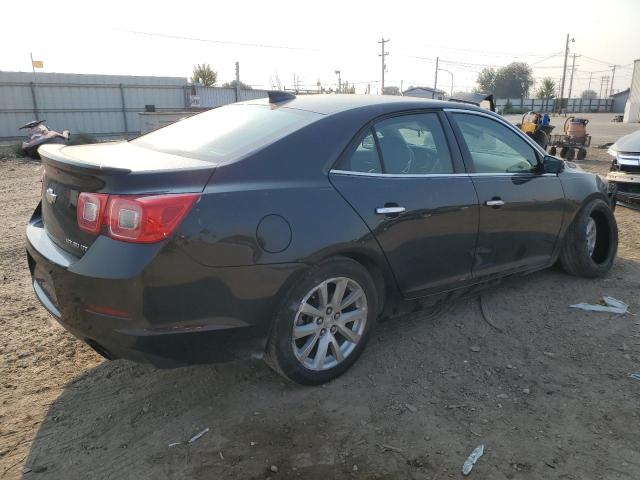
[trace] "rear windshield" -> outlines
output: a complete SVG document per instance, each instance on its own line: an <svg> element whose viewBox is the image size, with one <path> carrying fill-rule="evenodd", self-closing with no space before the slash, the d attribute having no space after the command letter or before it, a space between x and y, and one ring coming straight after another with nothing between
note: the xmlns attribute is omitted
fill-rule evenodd
<svg viewBox="0 0 640 480"><path fill-rule="evenodd" d="M179 121L175 123L142 136L132 141L136 145L166 153L177 154L194 158L216 161L229 160L258 149L301 128L319 118L319 114L310 112L262 105L227 105Z"/></svg>

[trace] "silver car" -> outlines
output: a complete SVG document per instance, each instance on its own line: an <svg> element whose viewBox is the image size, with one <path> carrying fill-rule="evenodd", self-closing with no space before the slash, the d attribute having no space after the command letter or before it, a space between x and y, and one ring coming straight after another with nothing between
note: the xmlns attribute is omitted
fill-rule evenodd
<svg viewBox="0 0 640 480"><path fill-rule="evenodd" d="M617 202L623 205L640 209L640 130L623 137L618 140L609 148L608 153L614 157L610 171L607 176L610 186Z"/></svg>

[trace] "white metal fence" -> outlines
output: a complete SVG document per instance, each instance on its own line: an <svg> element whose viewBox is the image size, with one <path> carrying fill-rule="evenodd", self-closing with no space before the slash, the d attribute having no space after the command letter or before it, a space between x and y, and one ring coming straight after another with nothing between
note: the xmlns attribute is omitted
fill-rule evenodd
<svg viewBox="0 0 640 480"><path fill-rule="evenodd" d="M151 77L41 73L34 75L26 72L0 72L0 142L23 138L23 133L18 130L20 126L34 119L46 119L50 127L59 130L67 129L74 133L83 133L100 137L131 137L140 134L139 112L144 112L147 105L153 105L157 111L184 111L189 109L194 95L200 99L200 108L211 108L239 101L267 97L267 92L263 90L239 90L236 97L236 90L232 88L206 87L188 84L187 79L179 77Z"/></svg>
<svg viewBox="0 0 640 480"><path fill-rule="evenodd" d="M554 112L558 110L559 104L559 100L555 99L548 99L498 98L495 102L497 112L504 111L509 102L512 113L523 113L527 111ZM583 99L579 98L563 99L562 110L568 113L609 112L613 111L613 98Z"/></svg>

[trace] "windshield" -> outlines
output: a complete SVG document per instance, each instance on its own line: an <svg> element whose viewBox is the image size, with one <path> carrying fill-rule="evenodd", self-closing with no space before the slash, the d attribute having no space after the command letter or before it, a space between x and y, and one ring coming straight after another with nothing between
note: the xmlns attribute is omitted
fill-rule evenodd
<svg viewBox="0 0 640 480"><path fill-rule="evenodd" d="M221 107L184 119L131 141L136 145L162 152L215 161L237 157L258 149L301 128L319 118L319 114L305 111L277 108L266 105L231 105Z"/></svg>

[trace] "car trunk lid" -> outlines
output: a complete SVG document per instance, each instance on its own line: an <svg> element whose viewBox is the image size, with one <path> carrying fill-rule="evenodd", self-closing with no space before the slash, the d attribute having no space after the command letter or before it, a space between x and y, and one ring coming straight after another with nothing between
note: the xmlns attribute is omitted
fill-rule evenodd
<svg viewBox="0 0 640 480"><path fill-rule="evenodd" d="M54 242L66 251L81 257L98 237L79 228L76 215L78 197L81 192L89 192L113 194L135 194L194 193L201 192L216 167L215 163L155 151L124 142L79 146L46 145L38 149L44 166L42 194L42 216L45 229Z"/></svg>

